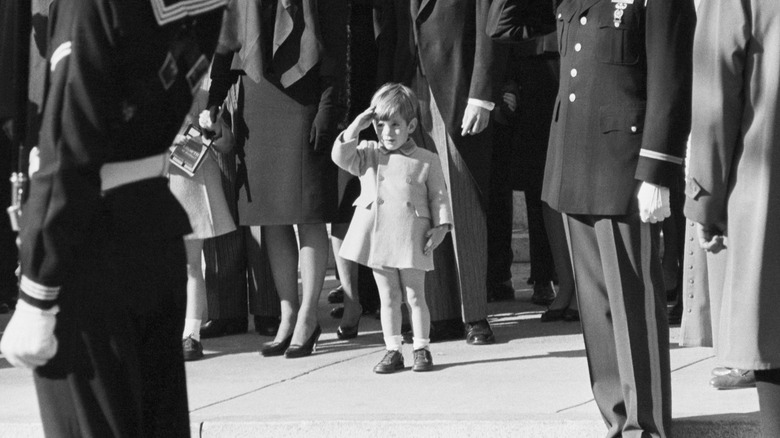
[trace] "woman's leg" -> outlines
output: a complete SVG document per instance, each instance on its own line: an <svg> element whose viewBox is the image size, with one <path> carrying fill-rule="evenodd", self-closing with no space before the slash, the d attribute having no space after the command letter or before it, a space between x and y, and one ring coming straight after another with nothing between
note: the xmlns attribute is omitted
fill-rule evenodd
<svg viewBox="0 0 780 438"><path fill-rule="evenodd" d="M203 239L185 239L185 244L187 263L187 299L184 330L182 337L183 339L191 336L198 341L200 340L200 330L201 324L206 316L207 305L205 280L203 274L201 258L202 258Z"/></svg>
<svg viewBox="0 0 780 438"><path fill-rule="evenodd" d="M280 299L281 309L281 321L274 342L281 342L291 335L296 324L299 311L298 284L298 248L293 226L289 225L252 226L252 236L260 236L257 229L261 227L261 232L265 234L265 242L267 246L269 260L274 281Z"/></svg>
<svg viewBox="0 0 780 438"><path fill-rule="evenodd" d="M328 251L328 235L325 223L320 224L301 224L297 225L300 242L300 266L302 289L302 300L291 344L301 345L306 342L318 326L317 313L318 300L323 286L327 267Z"/></svg>
<svg viewBox="0 0 780 438"><path fill-rule="evenodd" d="M756 370L755 372L760 411L762 437L780 437L780 369L772 369L770 370Z"/></svg>
<svg viewBox="0 0 780 438"><path fill-rule="evenodd" d="M425 296L425 271L414 269L401 269L400 274L401 284L405 292L407 305L410 311L410 318L413 334L414 350L428 347L430 331L430 314Z"/></svg>
<svg viewBox="0 0 780 438"><path fill-rule="evenodd" d="M347 224L331 224L332 229L331 242L337 270L344 293L344 313L341 320L340 327L353 327L358 324L362 311L357 292L358 272L358 264L352 261L344 259L338 256L339 251L343 242L342 238L335 236L344 236L343 229L349 226Z"/></svg>
<svg viewBox="0 0 780 438"><path fill-rule="evenodd" d="M387 349L390 351L394 350L398 351L401 347L401 325L402 319L400 305L401 307L402 295L399 271L396 269L390 269L374 268L373 271L380 297L380 310L382 330Z"/></svg>

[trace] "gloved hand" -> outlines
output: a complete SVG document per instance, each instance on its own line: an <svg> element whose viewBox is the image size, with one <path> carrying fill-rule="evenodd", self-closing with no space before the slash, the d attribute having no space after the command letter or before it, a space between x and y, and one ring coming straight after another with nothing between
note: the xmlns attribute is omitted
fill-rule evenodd
<svg viewBox="0 0 780 438"><path fill-rule="evenodd" d="M643 222L648 222L653 223L660 222L671 215L670 204L670 196L668 188L657 185L647 182L642 182L637 195L640 217Z"/></svg>
<svg viewBox="0 0 780 438"><path fill-rule="evenodd" d="M700 247L706 251L715 254L727 248L727 240L722 229L713 225L704 225L697 222L696 227L697 235Z"/></svg>
<svg viewBox="0 0 780 438"><path fill-rule="evenodd" d="M7 359L13 366L21 368L33 368L45 365L57 353L58 343L54 333L56 322L56 315L60 308L55 305L52 309L43 310L33 306L19 299L16 305L16 309L0 341L0 349Z"/></svg>
<svg viewBox="0 0 780 438"><path fill-rule="evenodd" d="M199 119L198 123L203 133L204 137L208 139L221 137L222 125L216 121L219 116L219 106L213 106L204 110L199 115Z"/></svg>
<svg viewBox="0 0 780 438"><path fill-rule="evenodd" d="M317 113L311 127L309 141L315 153L328 153L331 149L334 143L337 129L336 127L340 114L336 87L332 85L327 85L322 93Z"/></svg>

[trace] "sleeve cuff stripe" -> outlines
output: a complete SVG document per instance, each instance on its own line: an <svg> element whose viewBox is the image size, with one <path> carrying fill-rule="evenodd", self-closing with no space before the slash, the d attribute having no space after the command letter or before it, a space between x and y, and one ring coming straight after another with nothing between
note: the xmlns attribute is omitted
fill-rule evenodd
<svg viewBox="0 0 780 438"><path fill-rule="evenodd" d="M646 149L641 149L639 156L657 160L670 162L681 166L684 162L683 158L670 155Z"/></svg>
<svg viewBox="0 0 780 438"><path fill-rule="evenodd" d="M57 299L60 291L60 287L48 287L37 283L31 280L27 276L22 276L20 283L20 289L26 294L35 299L45 301L51 301Z"/></svg>

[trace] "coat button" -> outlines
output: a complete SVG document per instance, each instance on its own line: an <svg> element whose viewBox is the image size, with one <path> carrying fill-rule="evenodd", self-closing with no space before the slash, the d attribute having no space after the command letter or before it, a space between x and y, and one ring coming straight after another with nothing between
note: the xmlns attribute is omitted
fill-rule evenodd
<svg viewBox="0 0 780 438"><path fill-rule="evenodd" d="M380 181L384 181L384 177L383 176L379 176L378 179Z"/></svg>
<svg viewBox="0 0 780 438"><path fill-rule="evenodd" d="M580 52L582 48L582 47L581 43L576 43L574 47L574 49L576 52Z"/></svg>
<svg viewBox="0 0 780 438"><path fill-rule="evenodd" d="M412 203L408 201L406 203L407 206L411 207L412 205Z"/></svg>
<svg viewBox="0 0 780 438"><path fill-rule="evenodd" d="M580 21L581 25L586 25L588 20L587 21L587 17L581 17Z"/></svg>
<svg viewBox="0 0 780 438"><path fill-rule="evenodd" d="M570 102L574 102L576 99L576 95L573 93L572 92L569 96L569 98Z"/></svg>
<svg viewBox="0 0 780 438"><path fill-rule="evenodd" d="M636 133L637 131L637 127L635 126L631 126L630 129L632 133Z"/></svg>
<svg viewBox="0 0 780 438"><path fill-rule="evenodd" d="M377 203L380 205L382 205L384 203L383 199L378 199Z"/></svg>
<svg viewBox="0 0 780 438"><path fill-rule="evenodd" d="M409 177L407 177L406 180L406 182L410 184L412 183L412 179Z"/></svg>
<svg viewBox="0 0 780 438"><path fill-rule="evenodd" d="M693 293L692 295L691 293L689 296L690 299L693 299L694 297Z"/></svg>
<svg viewBox="0 0 780 438"><path fill-rule="evenodd" d="M576 77L578 72L577 73L577 69L572 69L570 73L571 75L571 77Z"/></svg>
<svg viewBox="0 0 780 438"><path fill-rule="evenodd" d="M559 19L563 18L562 17L562 15L560 12L557 17Z"/></svg>

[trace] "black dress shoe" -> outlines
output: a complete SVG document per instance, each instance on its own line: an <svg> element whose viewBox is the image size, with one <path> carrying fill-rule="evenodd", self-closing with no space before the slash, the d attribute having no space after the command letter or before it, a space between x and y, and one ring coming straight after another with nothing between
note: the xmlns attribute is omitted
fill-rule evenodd
<svg viewBox="0 0 780 438"><path fill-rule="evenodd" d="M6 314L10 312L10 307L7 303L1 302L0 303L0 314Z"/></svg>
<svg viewBox="0 0 780 438"><path fill-rule="evenodd" d="M344 301L344 291L343 286L339 286L328 293L327 298L328 302L332 304L343 303Z"/></svg>
<svg viewBox="0 0 780 438"><path fill-rule="evenodd" d="M393 373L400 370L404 369L404 363L402 354L396 350L391 351L386 351L386 353L382 360L373 368L373 372L380 374L386 374Z"/></svg>
<svg viewBox="0 0 780 438"><path fill-rule="evenodd" d="M539 305L548 306L554 301L555 297L555 292L552 285L551 281L545 281L543 282L538 282L534 285L533 292L531 300L533 304Z"/></svg>
<svg viewBox="0 0 780 438"><path fill-rule="evenodd" d="M267 342L262 344L260 351L261 355L268 357L275 356L279 356L283 355L290 345L292 334L280 342Z"/></svg>
<svg viewBox="0 0 780 438"><path fill-rule="evenodd" d="M563 308L564 309L549 309L542 314L540 318L540 322L551 322L564 320L565 313L567 309Z"/></svg>
<svg viewBox="0 0 780 438"><path fill-rule="evenodd" d="M274 317L262 316L254 315L254 321L255 331L262 336L276 336L279 327L280 321L280 317Z"/></svg>
<svg viewBox="0 0 780 438"><path fill-rule="evenodd" d="M309 338L305 343L301 345L297 344L291 344L287 349L284 354L286 358L298 358L308 356L312 354L316 350L316 346L318 339L321 334L321 327L318 325L312 334Z"/></svg>
<svg viewBox="0 0 780 438"><path fill-rule="evenodd" d="M486 319L471 323L467 323L467 329L466 340L469 345L486 345L495 343L495 337Z"/></svg>
<svg viewBox="0 0 780 438"><path fill-rule="evenodd" d="M515 296L515 291L512 285L511 280L503 283L498 283L488 284L487 291L487 298L488 302L509 301L514 300Z"/></svg>
<svg viewBox="0 0 780 438"><path fill-rule="evenodd" d="M338 326L336 333L338 339L344 340L355 339L358 335L359 322L355 326L351 327L346 327Z"/></svg>
<svg viewBox="0 0 780 438"><path fill-rule="evenodd" d="M580 315L578 310L574 309L567 308L564 313L563 320L567 322L575 322L580 321Z"/></svg>
<svg viewBox="0 0 780 438"><path fill-rule="evenodd" d="M184 361L192 361L200 359L204 357L203 348L201 343L190 336L182 340L182 344Z"/></svg>
<svg viewBox="0 0 780 438"><path fill-rule="evenodd" d="M242 317L239 318L210 319L201 326L200 334L201 339L210 338L236 334L246 333L248 328L248 322L246 317Z"/></svg>
<svg viewBox="0 0 780 438"><path fill-rule="evenodd" d="M670 326L675 326L681 324L682 315L683 311L682 300L680 300L670 309L669 309L667 314L668 316L668 322Z"/></svg>
<svg viewBox="0 0 780 438"><path fill-rule="evenodd" d="M447 320L432 321L430 329L429 338L431 343L454 340L462 340L464 337L464 327L462 321L459 319L449 319ZM409 336L409 343L411 343L411 336ZM411 335L411 326L409 332Z"/></svg>
<svg viewBox="0 0 780 438"><path fill-rule="evenodd" d="M344 312L344 308L345 307L341 306L339 307L335 307L331 309L330 314L331 318L336 319L341 319L343 316Z"/></svg>

